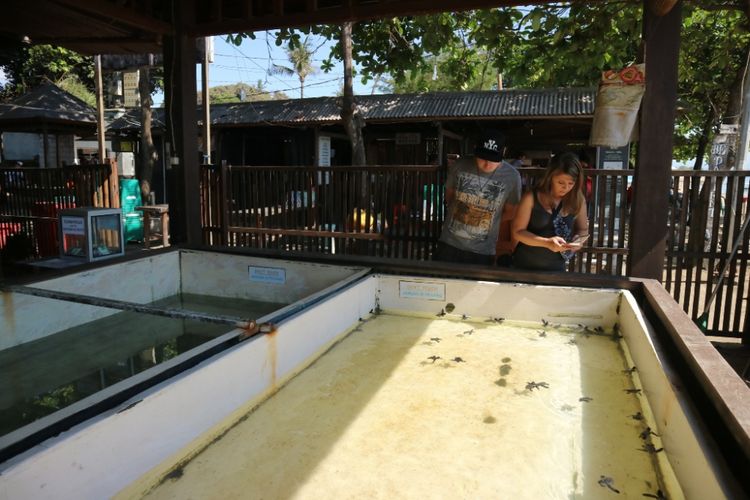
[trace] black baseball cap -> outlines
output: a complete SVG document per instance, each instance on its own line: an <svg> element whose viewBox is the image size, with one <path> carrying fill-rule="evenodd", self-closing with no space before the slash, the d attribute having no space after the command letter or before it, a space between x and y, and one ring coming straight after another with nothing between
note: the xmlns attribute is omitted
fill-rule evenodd
<svg viewBox="0 0 750 500"><path fill-rule="evenodd" d="M479 140L475 149L475 156L482 159L492 162L500 162L502 159L502 154L505 144L505 137L501 132L494 130L486 130L480 135Z"/></svg>

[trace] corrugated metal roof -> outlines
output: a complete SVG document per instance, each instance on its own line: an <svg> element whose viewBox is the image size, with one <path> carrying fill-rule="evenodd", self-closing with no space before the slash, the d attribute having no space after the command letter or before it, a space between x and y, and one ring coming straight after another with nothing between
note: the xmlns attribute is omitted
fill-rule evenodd
<svg viewBox="0 0 750 500"><path fill-rule="evenodd" d="M547 89L458 92L356 96L357 102L366 121L432 120L437 119L494 119L536 117L588 117L593 116L596 89L591 88L562 88L558 89ZM247 102L228 104L219 104L211 106L211 120L213 125L220 126L269 124L293 124L298 125L335 123L340 121L340 96L301 99ZM139 110L132 110L124 116L114 121L108 128L112 131L139 127ZM163 110L154 110L155 126L163 126Z"/></svg>
<svg viewBox="0 0 750 500"><path fill-rule="evenodd" d="M51 82L45 82L34 90L21 96L9 103L0 105L0 123L5 131L17 124L28 123L44 123L65 124L77 126L96 127L96 111L78 98L61 89Z"/></svg>

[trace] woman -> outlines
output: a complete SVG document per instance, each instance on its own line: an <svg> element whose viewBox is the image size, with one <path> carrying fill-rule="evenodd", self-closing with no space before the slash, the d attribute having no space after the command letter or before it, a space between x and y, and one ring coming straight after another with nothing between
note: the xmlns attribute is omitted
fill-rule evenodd
<svg viewBox="0 0 750 500"><path fill-rule="evenodd" d="M513 254L513 266L521 269L538 270L565 271L565 264L582 245L588 235L588 222L585 199L581 189L584 183L584 175L579 159L572 153L563 153L553 158L542 179L534 190L523 195L512 224L512 235L517 244Z"/></svg>

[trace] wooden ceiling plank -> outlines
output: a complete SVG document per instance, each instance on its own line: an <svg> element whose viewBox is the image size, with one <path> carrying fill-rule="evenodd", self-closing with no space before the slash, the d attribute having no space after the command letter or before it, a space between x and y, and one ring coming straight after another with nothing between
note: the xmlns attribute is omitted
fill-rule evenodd
<svg viewBox="0 0 750 500"><path fill-rule="evenodd" d="M281 17L285 16L284 15L284 1L282 0L272 0L273 4L273 10L274 16Z"/></svg>
<svg viewBox="0 0 750 500"><path fill-rule="evenodd" d="M249 16L245 19L226 19L221 22L199 22L188 32L193 36L205 36L246 31L255 31L287 27L301 27L317 24L332 24L347 21L356 21L387 16L422 14L449 11L458 11L483 8L508 7L532 4L551 3L539 0L434 0L428 3L421 0L402 0L398 2L378 3L349 6L330 7L323 9L317 6L308 12L279 15L278 5L284 0L272 0L275 14L264 16ZM606 0L588 0L588 3L600 3Z"/></svg>
<svg viewBox="0 0 750 500"><path fill-rule="evenodd" d="M135 9L120 7L110 2L93 0L55 0L53 1L94 17L101 17L142 30L163 35L168 35L172 33L172 26L168 23L140 13Z"/></svg>

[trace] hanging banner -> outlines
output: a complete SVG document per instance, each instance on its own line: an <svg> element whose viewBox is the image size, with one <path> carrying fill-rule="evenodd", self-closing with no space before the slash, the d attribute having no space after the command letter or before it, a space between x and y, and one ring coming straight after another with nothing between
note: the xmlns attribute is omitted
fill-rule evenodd
<svg viewBox="0 0 750 500"><path fill-rule="evenodd" d="M590 145L617 148L627 145L631 140L637 119L640 106L645 89L645 63L626 67L619 71L611 70L603 72L596 98L594 117L591 132Z"/></svg>

